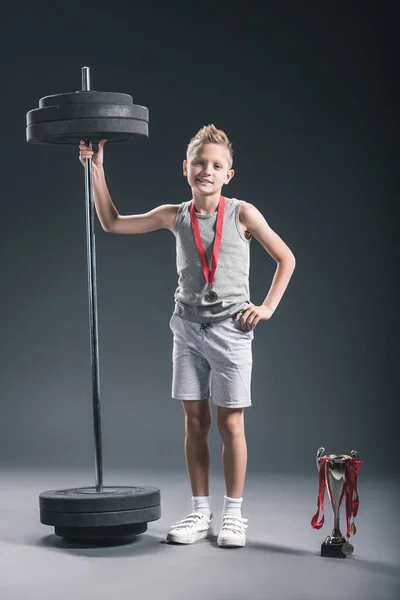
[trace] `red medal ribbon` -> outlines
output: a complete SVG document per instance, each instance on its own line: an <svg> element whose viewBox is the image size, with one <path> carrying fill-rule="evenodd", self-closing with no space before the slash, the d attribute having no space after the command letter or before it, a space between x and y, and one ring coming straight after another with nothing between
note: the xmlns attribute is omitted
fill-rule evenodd
<svg viewBox="0 0 400 600"><path fill-rule="evenodd" d="M346 497L346 510L347 532L347 537L350 537L351 533L350 526L350 519L357 516L359 505L359 498L357 488L357 474L362 461L352 458L348 461L347 465L345 489Z"/></svg>
<svg viewBox="0 0 400 600"><path fill-rule="evenodd" d="M214 277L217 266L222 234L222 230L224 217L225 203L225 199L221 194L218 210L216 226L216 231L213 249L211 268L210 270L200 233L196 212L193 200L190 209L190 214L192 227L196 244L200 257L204 275L208 285L211 286L213 282Z"/></svg>
<svg viewBox="0 0 400 600"><path fill-rule="evenodd" d="M347 533L347 537L351 536L350 523L350 519L357 516L359 505L359 498L357 490L357 474L362 461L351 457L346 463L345 481L341 497L346 494L346 511ZM317 503L318 509L311 521L312 528L320 529L324 523L324 498L326 482L325 470L326 456L321 457L319 473L319 489ZM318 522L318 517L320 510L322 514Z"/></svg>
<svg viewBox="0 0 400 600"><path fill-rule="evenodd" d="M324 523L324 498L326 481L325 478L325 464L327 459L326 455L321 458L319 469L319 491L317 501L317 506L318 508L316 513L313 517L311 523L312 527L316 529L320 529ZM322 514L319 522L318 520L318 516L321 509Z"/></svg>

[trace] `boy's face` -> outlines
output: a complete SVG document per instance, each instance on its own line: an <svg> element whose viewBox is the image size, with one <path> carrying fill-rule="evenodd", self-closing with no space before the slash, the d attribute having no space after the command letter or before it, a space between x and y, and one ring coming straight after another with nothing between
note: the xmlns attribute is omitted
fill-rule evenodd
<svg viewBox="0 0 400 600"><path fill-rule="evenodd" d="M183 167L184 175L187 176L189 185L200 194L209 195L214 194L221 189L223 185L227 184L234 175L234 169L229 169L230 159L230 154L228 149L224 145L218 144L208 143L194 148L187 160L183 160Z"/></svg>

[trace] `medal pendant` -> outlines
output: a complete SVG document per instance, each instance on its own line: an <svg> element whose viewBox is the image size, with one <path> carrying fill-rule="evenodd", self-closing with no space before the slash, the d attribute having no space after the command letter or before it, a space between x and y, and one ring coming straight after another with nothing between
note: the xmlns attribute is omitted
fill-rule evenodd
<svg viewBox="0 0 400 600"><path fill-rule="evenodd" d="M345 542L342 546L342 553L346 556L347 556L351 555L354 551L354 547L351 543L347 542Z"/></svg>
<svg viewBox="0 0 400 600"><path fill-rule="evenodd" d="M217 294L213 291L209 291L205 297L205 301L208 303L212 303L215 302L218 298Z"/></svg>
<svg viewBox="0 0 400 600"><path fill-rule="evenodd" d="M356 533L356 525L354 521L351 523L350 530L352 535L355 535Z"/></svg>

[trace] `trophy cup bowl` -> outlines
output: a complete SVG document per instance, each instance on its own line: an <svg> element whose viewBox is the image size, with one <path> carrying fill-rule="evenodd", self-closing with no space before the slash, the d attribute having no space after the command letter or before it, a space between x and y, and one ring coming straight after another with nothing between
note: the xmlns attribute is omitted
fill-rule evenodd
<svg viewBox="0 0 400 600"><path fill-rule="evenodd" d="M358 460L358 453L352 449L350 455L340 454L341 455L330 454L325 457L326 461L322 461L322 456L325 450L322 446L317 450L316 460L318 472L323 468L325 473L320 473L324 478L328 496L331 504L334 520L332 533L326 537L325 541L321 544L321 556L326 557L344 558L350 555L354 552L354 547L341 532L340 527L340 510L342 505L342 501L345 496L345 489L347 469L347 464L353 459Z"/></svg>

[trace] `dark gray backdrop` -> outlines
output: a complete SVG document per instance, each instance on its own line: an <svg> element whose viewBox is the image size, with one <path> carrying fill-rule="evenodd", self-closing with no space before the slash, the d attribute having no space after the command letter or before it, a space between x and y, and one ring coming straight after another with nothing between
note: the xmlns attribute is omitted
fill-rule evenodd
<svg viewBox="0 0 400 600"><path fill-rule="evenodd" d="M105 172L112 198L121 214L143 213L162 203L179 203L192 198L181 168L188 142L201 126L212 123L226 131L233 144L235 177L222 193L252 202L294 252L298 266L274 317L257 325L253 347L253 406L245 411L250 471L313 472L315 451L321 444L330 452L360 451L364 473L394 470L396 450L395 351L397 308L395 292L394 228L396 223L398 122L396 116L398 93L394 19L388 4L340 3L264 3L264 9L228 3L149 3L139 8L128 2L90 3L43 3L7 8L1 20L1 203L2 207L1 380L0 460L4 466L92 466L93 444L85 234L84 180L77 149L33 146L25 142L25 115L45 95L81 89L80 68L85 65L92 67L92 89L125 92L150 109L150 137L105 147ZM182 407L171 398L172 334L168 326L177 281L174 236L165 230L139 236L121 236L105 233L96 220L100 363L105 468L184 469ZM265 299L276 264L254 239L251 248L251 300L258 306ZM211 435L213 469L221 468L220 443L215 424Z"/></svg>

